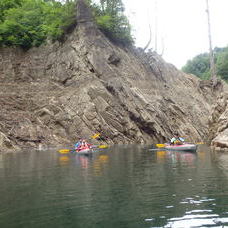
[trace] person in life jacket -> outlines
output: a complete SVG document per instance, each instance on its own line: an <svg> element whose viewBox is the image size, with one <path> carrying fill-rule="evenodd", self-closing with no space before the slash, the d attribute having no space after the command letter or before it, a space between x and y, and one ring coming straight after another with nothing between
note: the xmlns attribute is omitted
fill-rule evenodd
<svg viewBox="0 0 228 228"><path fill-rule="evenodd" d="M76 151L81 145L83 140L82 139L78 139L80 140L74 145Z"/></svg>
<svg viewBox="0 0 228 228"><path fill-rule="evenodd" d="M87 143L85 139L84 138L81 142L80 146L75 150L79 151L85 149L91 149L91 147L92 145L88 143Z"/></svg>
<svg viewBox="0 0 228 228"><path fill-rule="evenodd" d="M170 144L173 145L182 145L184 143L184 139L181 137L179 135L176 131L174 134L174 137L171 139Z"/></svg>

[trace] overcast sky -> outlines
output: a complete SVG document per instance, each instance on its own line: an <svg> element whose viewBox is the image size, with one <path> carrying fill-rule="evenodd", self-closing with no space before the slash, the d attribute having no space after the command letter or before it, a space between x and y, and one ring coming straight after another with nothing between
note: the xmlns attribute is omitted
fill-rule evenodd
<svg viewBox="0 0 228 228"><path fill-rule="evenodd" d="M155 49L155 28L157 24L157 51L160 55L163 49L163 57L166 61L171 63L180 68L190 59L199 54L204 52L208 52L209 47L208 36L208 29L206 9L206 0L123 0L126 9L125 13L128 17L133 28L133 34L136 39L136 46L144 47L149 39L149 23L150 23L153 35L152 36L152 40L150 48ZM223 47L228 45L228 0L209 0L211 24L212 36L212 41L213 47ZM157 22L156 24L155 22L157 17Z"/></svg>

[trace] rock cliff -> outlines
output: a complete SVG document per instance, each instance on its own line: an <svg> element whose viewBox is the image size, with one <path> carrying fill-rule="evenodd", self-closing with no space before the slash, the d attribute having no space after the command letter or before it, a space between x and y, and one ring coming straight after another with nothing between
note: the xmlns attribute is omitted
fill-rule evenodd
<svg viewBox="0 0 228 228"><path fill-rule="evenodd" d="M209 136L212 141L211 143L212 147L216 150L223 151L228 151L228 92L222 94L218 97L217 101L214 106L213 104L212 110L212 114L209 119L209 130L210 134Z"/></svg>
<svg viewBox="0 0 228 228"><path fill-rule="evenodd" d="M216 96L224 90L224 85L220 82L216 89L212 89L211 85L201 81L196 77L179 71L172 65L165 62L160 56L153 52L144 53L141 49L121 47L113 44L99 31L94 23L89 10L82 0L78 2L77 26L64 42L58 42L31 49L27 51L11 48L0 48L0 140L1 150L13 150L25 147L34 147L52 145L61 145L71 144L80 137L90 138L95 133L100 132L103 140L109 143L138 143L145 142L150 143L163 142L171 137L173 132L177 131L189 141L202 141L208 134L208 120L212 104L216 101Z"/></svg>

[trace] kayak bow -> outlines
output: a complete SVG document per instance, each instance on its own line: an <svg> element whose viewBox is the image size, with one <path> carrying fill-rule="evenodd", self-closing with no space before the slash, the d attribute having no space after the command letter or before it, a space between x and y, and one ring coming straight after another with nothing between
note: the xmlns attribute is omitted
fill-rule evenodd
<svg viewBox="0 0 228 228"><path fill-rule="evenodd" d="M85 154L83 155L87 154L90 154L94 151L90 148L83 148L85 149L80 149L76 150L76 154Z"/></svg>

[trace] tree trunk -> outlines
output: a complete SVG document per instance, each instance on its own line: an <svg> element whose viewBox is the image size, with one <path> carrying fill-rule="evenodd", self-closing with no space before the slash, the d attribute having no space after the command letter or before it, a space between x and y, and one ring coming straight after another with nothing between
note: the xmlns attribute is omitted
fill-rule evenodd
<svg viewBox="0 0 228 228"><path fill-rule="evenodd" d="M151 42L152 37L152 33L150 23L149 25L149 29L150 35L149 36L149 40L145 47L144 46L143 51L145 51L149 46Z"/></svg>
<svg viewBox="0 0 228 228"><path fill-rule="evenodd" d="M214 55L212 47L211 29L210 18L209 5L208 0L206 0L206 5L207 9L206 10L208 21L208 33L209 43L209 47L210 63L210 68L211 78L213 82L213 85L216 85L217 81L216 71L215 70Z"/></svg>

